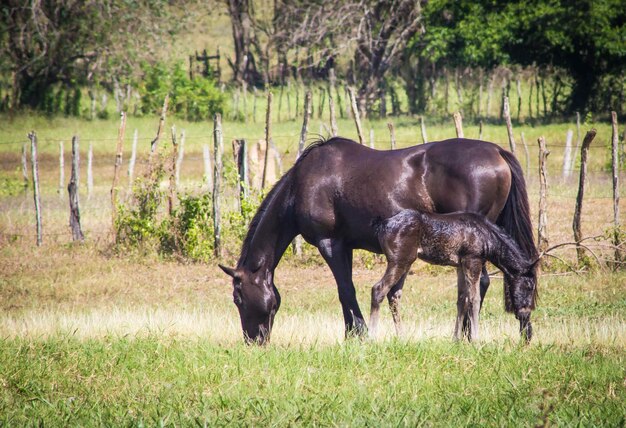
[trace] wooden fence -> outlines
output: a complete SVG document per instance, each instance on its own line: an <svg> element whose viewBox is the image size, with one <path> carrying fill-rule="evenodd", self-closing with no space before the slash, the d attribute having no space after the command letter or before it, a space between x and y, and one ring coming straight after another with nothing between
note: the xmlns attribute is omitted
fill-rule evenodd
<svg viewBox="0 0 626 428"><path fill-rule="evenodd" d="M272 141L271 114L273 94L269 92L267 99L265 138L254 144L245 139L233 138L233 153L238 177L236 194L239 201L236 206L242 207L242 200L249 197L251 188L261 191L277 180L281 172L281 158ZM221 227L222 209L220 205L224 192L223 175L223 133L221 115L217 114L214 119L212 157L208 145L203 145L204 189L212 194L215 257L222 257ZM573 131L567 132L561 175L563 179L568 179L574 169L578 150L580 150L580 175L578 183L578 194L572 223L573 241L577 248L578 259L581 263L586 251L591 251L589 245L583 243L591 238L582 236L580 225L583 209L586 176L590 145L596 134L592 128L581 142L577 139L576 149L572 150ZM614 111L612 115L611 162L611 175L613 191L613 230L610 237L614 252L612 263L617 265L623 261L623 232L621 228L619 206L620 151L617 117ZM547 201L550 197L548 190L547 158L550 146L543 137L539 139L539 164L538 175L539 183L538 246L541 251L549 249ZM25 145L22 151L22 171L25 180L32 180L36 221L36 244L41 245L43 241L42 209L38 170L38 145L36 133L32 131L28 136L31 143L31 174L29 178ZM78 140L75 136L72 142L72 175L68 186L70 205L70 226L74 240L79 241L85 240L80 223L78 171L79 167ZM170 164L171 175L169 182L168 213L172 214L183 168L185 134L183 130L179 140L173 126L172 131L172 145L174 149ZM111 189L111 209L113 226L117 213L119 188L119 175L123 161L122 157L127 115L122 113L115 156L110 162L114 170L114 177ZM150 141L150 150L148 156L148 167L152 169L153 161L163 136L166 119L168 101L166 97L158 125L156 137ZM304 101L302 129L298 143L298 155L302 152L310 124L312 94L307 91ZM361 145L365 142L353 91L349 91L352 108L352 114ZM135 129L128 171L129 188L133 182L138 136ZM513 129L509 109L505 107L504 116L511 151L516 152ZM88 160L88 195L91 196L93 185L93 152L90 144ZM64 186L64 146L59 144L59 187ZM463 136L462 113L455 112L452 122L459 137ZM389 121L390 149L395 149L397 144L393 123ZM335 107L329 109L331 128L331 135L336 135ZM526 159L526 173L529 174L529 150L522 133L521 139ZM420 127L423 143L427 141L425 120L421 116ZM294 246L297 252L301 242L296 240ZM580 136L580 123L577 119L577 135ZM369 144L374 145L372 132ZM328 98L329 106L333 103L332 98ZM561 241L558 246L566 244ZM509 105L506 99L504 105Z"/></svg>

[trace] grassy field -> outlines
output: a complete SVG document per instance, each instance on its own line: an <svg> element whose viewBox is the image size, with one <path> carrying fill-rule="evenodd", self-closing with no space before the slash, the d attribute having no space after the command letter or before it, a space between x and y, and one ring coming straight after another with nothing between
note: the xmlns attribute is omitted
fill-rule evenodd
<svg viewBox="0 0 626 428"><path fill-rule="evenodd" d="M451 342L456 305L456 273L416 263L406 283L402 309L407 331L397 339L388 309L383 308L379 338L344 341L340 306L331 273L311 250L303 261L287 256L275 274L283 300L269 347L244 347L228 278L216 267L216 261L204 264L165 259L152 253L123 252L111 245L109 197L113 168L116 120L91 122L62 118L22 117L0 119L0 178L4 183L0 200L0 426L176 425L221 426L225 425L454 426L496 425L501 426L624 426L626 410L626 273L597 267L575 274L559 265L546 269L540 277L540 302L533 316L536 337L530 346L520 346L515 318L503 311L501 278L495 275L481 315L482 341L472 344ZM527 179L535 224L538 193L536 137L545 134L550 148L548 210L550 243L571 241L571 222L577 187L577 169L569 179L561 177L564 139L571 123L542 126L519 126L530 146L530 167ZM598 133L590 154L590 172L583 214L583 232L586 237L606 233L612 222L611 184L607 172L609 125L596 122ZM81 215L87 239L83 245L70 244L66 194L59 195L58 141L65 141L66 181L69 176L69 140L74 133L81 136ZM34 247L32 193L20 190L20 151L27 132L34 128L40 135L44 208L44 246ZM188 133L181 178L184 192L203 192L202 144L212 144L212 124L171 121ZM385 268L380 257L358 254L354 277L361 309L368 313L370 288ZM294 160L300 123L285 120L274 125L275 139L286 169ZM231 162L230 139L244 137L253 141L264 136L260 115L256 124L224 121L227 168ZM142 155L156 132L155 118L129 118L124 158L128 159L132 130L138 129ZM421 142L418 120L406 117L394 120L400 147ZM94 145L94 193L87 199L85 159L89 141ZM429 140L454 137L453 124L427 121ZM390 146L386 121L371 121L365 127L374 129L377 148ZM482 137L507 147L505 127L486 125ZM224 263L233 264L240 242L230 238ZM342 133L355 139L354 126L346 119L339 122ZM478 137L477 126L465 126L465 136ZM223 196L228 209L234 206L231 189ZM573 263L571 249L557 253ZM596 250L601 257L612 254L599 245ZM321 121L315 119L310 129L317 134ZM621 210L626 213L626 198L622 189ZM526 161L518 141L522 166Z"/></svg>
<svg viewBox="0 0 626 428"><path fill-rule="evenodd" d="M215 266L109 256L94 245L69 246L49 244L44 250L18 245L2 248L0 339L0 420L7 425L217 425L434 425L439 426L502 425L623 426L626 412L626 274L592 273L580 276L544 275L541 279L541 301L534 315L536 339L529 347L520 346L514 318L502 310L501 280L495 277L482 314L483 339L475 344L451 342L455 305L455 275L451 270L434 271L418 265L406 283L402 306L407 334L395 339L389 311L384 307L380 338L363 341L344 341L340 309L332 279L326 268L314 265L280 265L275 279L284 299L270 346L260 349L243 345L228 280ZM355 280L361 304L366 309L370 287L381 272L381 267L356 269Z"/></svg>

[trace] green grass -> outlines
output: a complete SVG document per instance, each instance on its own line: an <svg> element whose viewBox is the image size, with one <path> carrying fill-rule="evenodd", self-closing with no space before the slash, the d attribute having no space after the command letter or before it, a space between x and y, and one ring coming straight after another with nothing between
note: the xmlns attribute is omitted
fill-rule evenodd
<svg viewBox="0 0 626 428"><path fill-rule="evenodd" d="M43 340L5 339L0 342L0 381L3 385L0 403L0 420L6 425L114 425L285 426L289 425L352 426L476 426L526 426L550 424L565 426L620 426L625 423L626 397L623 383L626 363L622 349L608 347L538 346L523 348L515 344L475 346L438 341L412 343L393 341L380 344L351 341L339 345L317 346L252 348L241 345L224 348L205 341L165 340L161 337L131 338L108 337L98 340L81 341L69 336Z"/></svg>

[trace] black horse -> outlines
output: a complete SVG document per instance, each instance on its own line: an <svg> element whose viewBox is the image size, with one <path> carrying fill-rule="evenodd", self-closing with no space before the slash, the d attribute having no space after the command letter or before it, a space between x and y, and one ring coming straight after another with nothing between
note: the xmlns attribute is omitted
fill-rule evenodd
<svg viewBox="0 0 626 428"><path fill-rule="evenodd" d="M505 290L505 305L512 309L520 323L520 333L528 343L532 337L531 312L535 305L537 291L536 276L536 265L539 259L529 261L514 241L501 229L479 214L462 212L445 214L429 213L413 210L403 210L389 219L377 221L374 225L382 249L387 259L387 267L384 275L372 288L371 301L370 329L374 335L378 322L380 304L393 286L407 274L414 261L418 258L432 264L457 267L459 272L458 283L457 314L454 336L456 340L461 339L464 320L469 319L468 340L479 339L479 315L481 303L479 284L482 269L486 260L492 263L502 271L508 286ZM392 313L397 332L401 330L400 317L393 305Z"/></svg>
<svg viewBox="0 0 626 428"><path fill-rule="evenodd" d="M504 228L515 240L529 260L536 258L537 252L534 244L526 189L521 167L513 154L492 143L466 139L454 139L390 151L377 151L344 138L333 138L310 145L293 166L276 184L262 202L249 227L236 268L220 267L233 278L233 299L239 311L244 337L247 342L265 343L269 338L274 318L280 306L280 296L274 282L274 270L293 238L300 233L307 242L317 247L334 275L344 316L346 335L363 334L368 330L357 301L352 278L352 251L358 248L380 253L382 249L372 224L377 219L386 219L405 209L444 213L462 211L479 213ZM390 304L397 309L406 275L402 276L387 294ZM489 285L489 278L483 265L480 283L481 303ZM469 330L469 319L464 323Z"/></svg>

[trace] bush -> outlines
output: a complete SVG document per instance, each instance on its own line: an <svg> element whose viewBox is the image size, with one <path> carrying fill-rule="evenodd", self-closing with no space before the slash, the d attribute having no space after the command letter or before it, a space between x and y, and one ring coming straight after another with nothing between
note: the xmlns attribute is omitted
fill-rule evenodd
<svg viewBox="0 0 626 428"><path fill-rule="evenodd" d="M141 96L141 111L146 114L157 112L161 107L166 94L170 93L169 111L181 118L191 121L205 120L217 112L222 113L224 108L225 99L223 94L216 88L214 80L210 78L198 77L193 80L189 78L187 71L183 68L181 63L177 63L170 69L161 63L150 66L143 65L144 75L139 91Z"/></svg>
<svg viewBox="0 0 626 428"><path fill-rule="evenodd" d="M210 193L198 196L185 195L179 198L179 207L175 212L168 229L169 246L162 245L162 251L171 253L175 252L184 257L196 261L207 261L213 256L214 242L214 231L212 217L212 201Z"/></svg>
<svg viewBox="0 0 626 428"><path fill-rule="evenodd" d="M122 204L118 205L118 213L115 224L116 240L117 245L134 247L151 246L155 244L161 239L163 232L163 226L157 216L159 208L163 199L163 193L159 188L159 184L165 173L162 162L159 162L150 175L144 178L138 179L133 187L133 207Z"/></svg>

